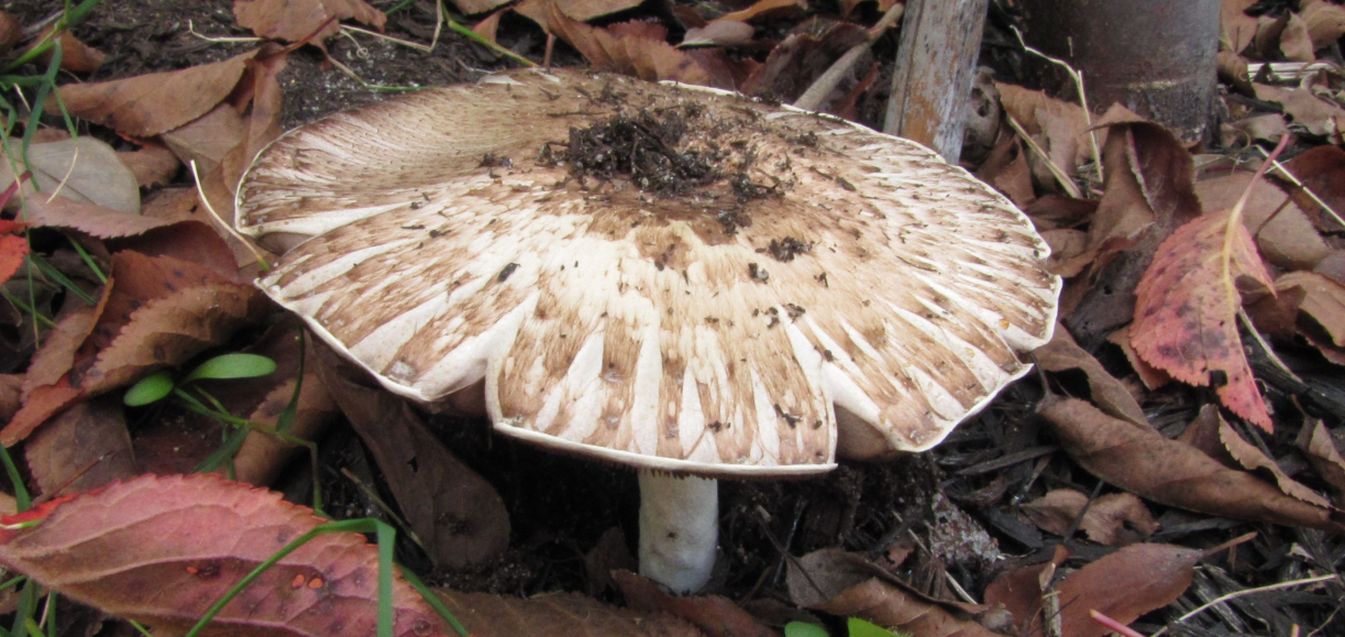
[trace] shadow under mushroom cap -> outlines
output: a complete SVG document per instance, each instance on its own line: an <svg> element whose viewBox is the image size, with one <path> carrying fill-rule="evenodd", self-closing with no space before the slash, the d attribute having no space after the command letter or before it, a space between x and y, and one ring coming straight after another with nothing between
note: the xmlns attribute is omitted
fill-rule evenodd
<svg viewBox="0 0 1345 637"><path fill-rule="evenodd" d="M772 475L823 471L834 465L839 432L834 405L847 411L860 456L929 448L1028 368L1018 355L1047 341L1054 322L1060 281L1044 269L1047 248L1022 213L987 186L918 145L839 120L699 88L659 85L617 76L557 71L493 75L477 85L428 90L324 119L289 133L263 152L240 184L236 225L253 236L305 235L258 284L277 302L304 317L318 334L402 396L432 403L485 377L488 409L498 431L532 441L647 468L715 475Z"/></svg>

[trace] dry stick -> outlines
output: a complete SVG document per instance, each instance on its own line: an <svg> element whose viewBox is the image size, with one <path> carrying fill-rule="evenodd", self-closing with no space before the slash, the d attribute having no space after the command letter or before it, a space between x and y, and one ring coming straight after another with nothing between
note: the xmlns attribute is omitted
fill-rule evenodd
<svg viewBox="0 0 1345 637"><path fill-rule="evenodd" d="M1276 172L1283 176L1294 186L1300 189L1329 216L1338 224L1345 228L1345 220L1327 203L1323 200L1305 185L1282 164L1276 159L1269 157L1269 153L1257 145L1257 149L1263 156L1267 156Z"/></svg>
<svg viewBox="0 0 1345 637"><path fill-rule="evenodd" d="M1184 614L1169 625L1181 623L1187 619L1215 605L1238 598L1258 593L1338 579L1338 575L1329 574L1283 582L1231 592L1216 598ZM1154 633L1149 637L1161 637L1168 629L1167 625Z"/></svg>
<svg viewBox="0 0 1345 637"><path fill-rule="evenodd" d="M845 75L850 72L859 59L885 31L895 25L904 16L905 4L894 4L868 32L866 40L850 48L821 75L812 84L792 105L803 110L818 111L823 102L835 89Z"/></svg>
<svg viewBox="0 0 1345 637"><path fill-rule="evenodd" d="M1032 138L1015 118L1006 112L1005 115L1010 126L1021 139L1028 145L1029 149L1041 159L1056 180L1071 198L1079 199L1083 196L1077 185L1068 176L1049 156L1043 148Z"/></svg>
<svg viewBox="0 0 1345 637"><path fill-rule="evenodd" d="M1104 181L1103 166L1097 139L1097 133L1094 129L1086 96L1082 71L1076 70L1065 61L1048 55L1026 44L1021 33L1017 27L1010 27L1024 50L1064 69L1075 85L1076 89L1089 133L1090 150L1093 157L1097 179L1099 183Z"/></svg>

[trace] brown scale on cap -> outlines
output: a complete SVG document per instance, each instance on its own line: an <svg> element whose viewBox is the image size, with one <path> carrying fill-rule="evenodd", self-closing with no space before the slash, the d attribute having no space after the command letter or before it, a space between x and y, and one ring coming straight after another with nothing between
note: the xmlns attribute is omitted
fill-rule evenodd
<svg viewBox="0 0 1345 637"><path fill-rule="evenodd" d="M645 468L715 475L766 475L823 471L833 466L837 449L866 458L929 447L1027 368L1018 355L1046 341L1054 321L1059 281L1043 268L1047 249L1023 214L988 187L916 145L841 121L704 90L657 85L620 77L556 71L493 76L479 85L429 90L315 123L280 139L262 154L239 188L238 227L264 239L291 234L309 238L260 281L262 288L397 393L431 403L485 378L488 410L500 432ZM852 416L839 431L834 404ZM619 161L602 153L634 155L638 161Z"/></svg>

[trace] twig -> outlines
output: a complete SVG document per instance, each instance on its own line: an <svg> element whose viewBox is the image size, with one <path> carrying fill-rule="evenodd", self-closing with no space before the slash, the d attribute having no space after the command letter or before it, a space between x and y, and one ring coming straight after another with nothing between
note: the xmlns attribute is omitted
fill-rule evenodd
<svg viewBox="0 0 1345 637"><path fill-rule="evenodd" d="M1087 126L1091 153L1093 157L1097 179L1099 183L1104 181L1103 166L1097 138L1097 132L1094 128L1086 96L1084 81L1082 72L1075 69L1063 60L1052 57L1039 50L1027 45L1021 33L1017 27L1010 27L1020 44L1026 52L1037 56L1051 63L1062 67L1074 83Z"/></svg>
<svg viewBox="0 0 1345 637"><path fill-rule="evenodd" d="M237 36L209 36L195 30L193 21L188 19L188 30L191 35L206 42L217 43L253 43L261 41L264 39L259 37Z"/></svg>
<svg viewBox="0 0 1345 637"><path fill-rule="evenodd" d="M1078 187L1062 168L1056 165L1043 148L1034 140L1014 117L1006 112L1005 114L1008 122L1017 135L1028 145L1030 150L1041 158L1057 181L1070 197L1081 200L1082 194Z"/></svg>
<svg viewBox="0 0 1345 637"><path fill-rule="evenodd" d="M1254 594L1337 579L1337 575L1331 574L1283 582L1231 592L1216 598L1192 610L1150 635L1150 637L1158 637L1165 633L1171 625L1180 623L1201 612L1215 605L1238 598Z"/></svg>
<svg viewBox="0 0 1345 637"><path fill-rule="evenodd" d="M825 99L836 87L844 76L849 73L859 59L885 31L895 25L904 16L905 4L894 4L869 31L866 40L850 48L821 75L809 87L792 105L801 109L815 111L819 109Z"/></svg>
<svg viewBox="0 0 1345 637"><path fill-rule="evenodd" d="M1345 220L1326 202L1305 185L1282 164L1276 159L1271 158L1271 164L1275 171L1286 179L1294 186L1300 189L1331 218L1345 229ZM1257 145L1256 150L1263 155L1269 157L1269 153Z"/></svg>

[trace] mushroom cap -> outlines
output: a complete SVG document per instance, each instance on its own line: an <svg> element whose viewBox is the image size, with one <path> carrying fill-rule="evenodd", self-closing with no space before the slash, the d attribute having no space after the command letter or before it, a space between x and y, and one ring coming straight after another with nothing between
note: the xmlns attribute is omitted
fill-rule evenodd
<svg viewBox="0 0 1345 637"><path fill-rule="evenodd" d="M920 145L838 119L709 89L567 70L491 75L476 85L426 90L318 121L286 134L262 152L239 185L236 226L263 241L303 237L257 284L394 393L431 404L484 378L488 412L497 431L543 445L651 469L719 476L803 474L830 470L838 452L865 457L928 449L1030 366L1018 356L1046 342L1054 324L1060 280L1044 269L1048 249L1025 216L1001 195Z"/></svg>

